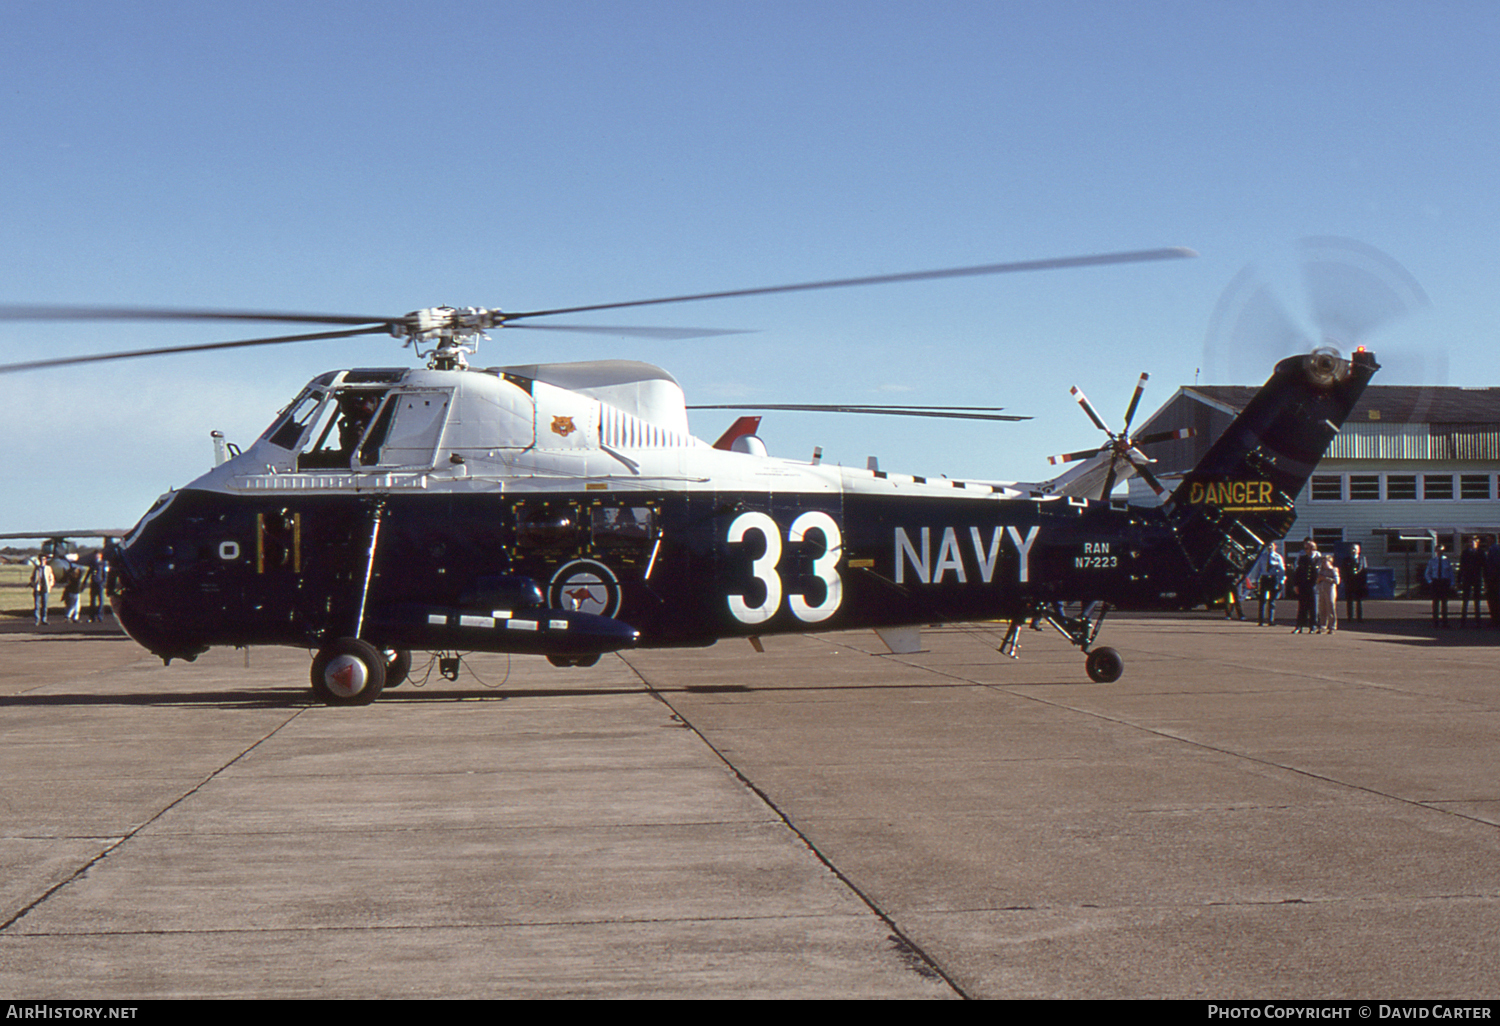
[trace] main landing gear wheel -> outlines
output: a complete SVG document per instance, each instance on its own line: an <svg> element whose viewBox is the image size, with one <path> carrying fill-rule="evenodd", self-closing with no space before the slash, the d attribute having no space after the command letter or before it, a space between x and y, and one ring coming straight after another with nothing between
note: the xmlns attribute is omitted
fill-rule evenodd
<svg viewBox="0 0 1500 1026"><path fill-rule="evenodd" d="M412 658L410 650L395 650L387 649L382 652L385 658L385 676L384 685L385 689L395 688L406 681L409 675L412 663Z"/></svg>
<svg viewBox="0 0 1500 1026"><path fill-rule="evenodd" d="M350 706L371 704L385 686L387 660L385 654L367 642L352 638L341 638L324 647L314 659L311 669L311 683L315 694L324 704Z"/></svg>
<svg viewBox="0 0 1500 1026"><path fill-rule="evenodd" d="M1108 647L1102 647L1088 653L1086 661L1086 670L1091 680L1098 683L1110 683L1119 679L1123 673L1124 665L1123 659L1117 651Z"/></svg>

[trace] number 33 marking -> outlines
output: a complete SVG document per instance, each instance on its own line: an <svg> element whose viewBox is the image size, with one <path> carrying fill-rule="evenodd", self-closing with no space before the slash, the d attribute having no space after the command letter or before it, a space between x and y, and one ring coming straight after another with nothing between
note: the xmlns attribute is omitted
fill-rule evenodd
<svg viewBox="0 0 1500 1026"><path fill-rule="evenodd" d="M777 567L783 552L778 527L771 517L761 512L746 512L737 517L730 525L726 539L730 545L743 543L747 534L757 532L764 541L765 553L752 562L751 573L764 585L765 597L760 605L749 605L742 594L729 594L726 599L732 613L741 623L760 624L770 619L781 605L783 586ZM824 584L825 594L822 602L813 605L801 594L792 594L788 600L789 609L800 620L809 624L826 620L838 610L842 597L842 583L836 568L842 552L841 531L832 517L820 511L810 511L797 516L787 531L787 542L793 544L802 543L810 531L820 532L825 542L825 552L813 562L812 573Z"/></svg>

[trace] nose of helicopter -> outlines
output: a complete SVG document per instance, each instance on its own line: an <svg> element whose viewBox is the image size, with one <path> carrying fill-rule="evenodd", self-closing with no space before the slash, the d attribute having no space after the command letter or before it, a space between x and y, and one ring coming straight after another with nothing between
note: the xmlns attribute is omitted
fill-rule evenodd
<svg viewBox="0 0 1500 1026"><path fill-rule="evenodd" d="M143 585L134 565L130 545L112 544L107 551L109 570L107 585L107 597L117 622L131 639L169 664L176 657L190 662L207 649L206 645L191 643L174 631L169 618L164 611L168 607L155 592L163 586L160 582L148 587Z"/></svg>

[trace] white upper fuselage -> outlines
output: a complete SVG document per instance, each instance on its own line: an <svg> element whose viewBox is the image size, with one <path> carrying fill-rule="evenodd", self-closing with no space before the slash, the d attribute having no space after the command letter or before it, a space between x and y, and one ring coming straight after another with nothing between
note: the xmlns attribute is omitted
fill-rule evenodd
<svg viewBox="0 0 1500 1026"><path fill-rule="evenodd" d="M683 390L664 370L631 360L449 371L422 369L332 372L315 379L251 447L194 482L192 487L232 494L402 492L660 491L851 492L1001 499L1033 497L1040 486L921 477L818 464L715 448L690 434ZM370 412L346 430L341 420L343 405L366 397ZM359 436L338 448L339 435L355 433Z"/></svg>

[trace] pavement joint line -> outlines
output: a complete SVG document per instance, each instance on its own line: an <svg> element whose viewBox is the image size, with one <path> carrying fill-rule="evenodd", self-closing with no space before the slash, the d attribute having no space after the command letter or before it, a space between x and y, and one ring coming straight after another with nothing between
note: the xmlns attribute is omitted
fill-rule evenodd
<svg viewBox="0 0 1500 1026"><path fill-rule="evenodd" d="M604 832L635 830L679 831L684 829L756 826L769 821L754 819L738 820L727 818L715 819L647 822L631 825L600 820L562 827L549 825L543 821L519 822L507 825L511 832L528 831L538 833L573 833L580 829ZM271 830L200 829L193 832L196 837L294 837L312 834L357 834L361 835L422 833L426 827L409 825L369 826L318 826L314 827ZM112 840L111 850L130 836L114 838L71 835L13 835L3 839L35 841L74 840ZM458 835L493 832L488 825L444 827L444 834ZM162 812L170 810L170 804Z"/></svg>
<svg viewBox="0 0 1500 1026"><path fill-rule="evenodd" d="M1494 829L1496 825L1477 816L1445 808L1437 808L1428 802L1405 797L1256 756L1199 741L1163 729L1148 726L1048 698L1031 692L1014 690L1022 685L976 681L955 673L903 660L903 664L936 675L1005 693L1013 696L1129 728L1219 754L1240 759L1339 787L1417 808L1439 813ZM1284 675L1322 681L1328 679L1288 669Z"/></svg>
<svg viewBox="0 0 1500 1026"><path fill-rule="evenodd" d="M1029 685L977 681L954 672L939 669L889 652L903 665L954 681L953 686L976 686L994 690L1057 708L1099 719L1234 758L1238 758L1372 796L1439 813L1491 828L1496 825L1483 818L1440 806L1441 802L1458 801L1453 799L1423 801L1404 797L1273 761L1201 742L1169 732L1042 697L1032 692L1015 690ZM1353 687L1366 686L1402 694L1417 694L1393 685L1336 678L1293 668L1277 672L1283 676ZM978 640L984 640L960 625L950 625L950 633L965 633ZM1169 652L1152 653L1163 659L1180 661L1186 658ZM836 646L855 652L864 651L845 642L833 641ZM1235 662L1225 662L1230 666L1243 669L1260 670L1262 666L1244 666ZM1454 699L1461 703L1489 709L1485 704Z"/></svg>
<svg viewBox="0 0 1500 1026"><path fill-rule="evenodd" d="M791 919L815 921L844 920L857 921L865 918L862 914L826 912L801 914L653 917L626 917L611 919L543 920L533 921L338 925L205 928L60 931L40 931L0 937L0 944L12 939L99 937L182 936L250 936L274 934L309 935L332 933L403 933L470 932L527 929L581 928L617 926L783 922Z"/></svg>
<svg viewBox="0 0 1500 1026"><path fill-rule="evenodd" d="M649 694L669 711L672 717L692 732L750 792L754 794L827 870L880 920L891 931L889 939L895 943L898 956L914 971L921 975L940 980L958 996L969 1001L971 997L948 972L896 923L893 916L880 907L849 877L836 866L763 790L745 775L739 768L669 701L623 653L616 654L643 683Z"/></svg>
<svg viewBox="0 0 1500 1026"><path fill-rule="evenodd" d="M1356 678L1341 677L1313 672L1303 668L1290 667L1273 671L1280 676L1351 687L1367 687L1398 694L1424 696L1397 683L1387 683ZM1260 673L1268 668L1265 663L1248 663L1222 658L1220 664L1234 669ZM1164 651L1143 650L1147 654L1165 661L1186 661L1188 657ZM1458 697L1448 696L1448 700L1487 709L1493 709L1492 706ZM1237 692L1222 692L1227 694L1234 693L1253 693L1248 690ZM1271 689L1259 689L1263 693L1271 693Z"/></svg>
<svg viewBox="0 0 1500 1026"><path fill-rule="evenodd" d="M1488 902L1500 897L1500 892L1486 893L1473 893L1405 895L1398 898L1338 895L1330 896L1172 902L1166 901L1116 903L1082 902L1069 904L943 906L929 906L919 910L922 915L964 915L994 913L1045 913L1091 911L1131 913L1149 911L1213 908L1259 908L1289 906L1385 906L1393 901L1406 906L1418 906L1434 902Z"/></svg>
<svg viewBox="0 0 1500 1026"><path fill-rule="evenodd" d="M0 936L5 935L10 928L57 893L80 878L171 810L195 795L206 785L290 724L304 712L306 708L296 710L282 722L203 778L199 782L113 842L107 845L67 877L46 890L4 922L0 922Z"/></svg>

